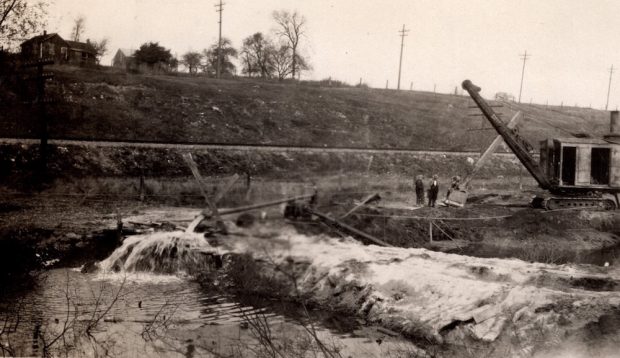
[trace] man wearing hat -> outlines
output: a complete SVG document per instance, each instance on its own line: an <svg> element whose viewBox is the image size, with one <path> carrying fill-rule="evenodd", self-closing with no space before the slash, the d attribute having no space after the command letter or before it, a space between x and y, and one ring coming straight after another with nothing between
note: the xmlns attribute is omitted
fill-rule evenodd
<svg viewBox="0 0 620 358"><path fill-rule="evenodd" d="M416 202L418 206L423 206L424 204L424 189L423 176L419 174L416 178L415 182Z"/></svg>
<svg viewBox="0 0 620 358"><path fill-rule="evenodd" d="M437 199L439 190L438 180L438 176L434 174L430 183L429 192L429 207L435 207L435 203Z"/></svg>

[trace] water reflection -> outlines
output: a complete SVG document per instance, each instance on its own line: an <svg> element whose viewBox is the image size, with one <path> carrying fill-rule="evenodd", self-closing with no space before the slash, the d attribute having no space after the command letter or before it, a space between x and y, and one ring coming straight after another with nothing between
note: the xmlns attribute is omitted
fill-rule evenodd
<svg viewBox="0 0 620 358"><path fill-rule="evenodd" d="M223 296L207 292L196 283L174 276L135 273L82 274L77 270L52 270L38 280L38 285L27 292L13 296L6 295L0 303L1 317L16 328L11 332L5 331L0 336L5 355L32 356L92 356L106 354L113 356L153 357L218 355L226 357L270 355L277 352L290 356L322 356L325 350L345 356L384 356L388 351L393 356L400 356L399 352L414 352L417 348L404 340L387 336L369 328L365 328L353 318L336 316L325 312L308 310L301 306L251 297Z"/></svg>

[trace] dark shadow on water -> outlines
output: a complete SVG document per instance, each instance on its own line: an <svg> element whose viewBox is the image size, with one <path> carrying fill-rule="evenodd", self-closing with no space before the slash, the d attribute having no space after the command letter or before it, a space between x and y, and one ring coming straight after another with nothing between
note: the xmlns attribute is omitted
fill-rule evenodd
<svg viewBox="0 0 620 358"><path fill-rule="evenodd" d="M323 310L308 306L304 307L302 304L276 299L268 299L255 296L240 296L238 295L233 298L242 305L253 307L259 310L266 310L283 317L294 323L308 325L309 323L316 324L338 335L348 335L352 334L362 326L355 316L332 312Z"/></svg>

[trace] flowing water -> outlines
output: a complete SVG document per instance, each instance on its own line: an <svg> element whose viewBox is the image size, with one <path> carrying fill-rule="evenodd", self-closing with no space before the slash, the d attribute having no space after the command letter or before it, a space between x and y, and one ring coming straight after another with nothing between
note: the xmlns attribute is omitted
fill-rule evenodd
<svg viewBox="0 0 620 358"><path fill-rule="evenodd" d="M22 356L90 356L101 355L138 357L201 356L247 357L280 355L287 357L341 356L349 357L411 356L418 348L404 339L387 335L351 317L343 317L325 312L308 310L303 306L249 297L223 295L209 291L188 277L188 273L214 268L206 257L215 252L201 235L193 233L196 220L187 231L155 233L130 237L105 260L99 263L100 272L84 274L78 268L51 270L37 278L33 288L2 297L0 301L0 328L5 327L0 334L1 354Z"/></svg>

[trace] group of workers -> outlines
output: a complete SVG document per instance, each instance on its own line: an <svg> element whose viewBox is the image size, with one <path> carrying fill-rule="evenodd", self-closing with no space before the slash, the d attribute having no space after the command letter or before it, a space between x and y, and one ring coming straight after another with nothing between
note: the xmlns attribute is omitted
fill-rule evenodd
<svg viewBox="0 0 620 358"><path fill-rule="evenodd" d="M439 191L439 184L437 175L433 175L431 180L429 184L428 195L428 207L435 207ZM423 175L418 175L415 181L415 185L416 199L417 205L422 206L424 205L424 196L425 188L423 179ZM460 184L461 178L458 176L454 176L450 187L447 192L446 197L449 197L450 193L454 190L460 190Z"/></svg>

